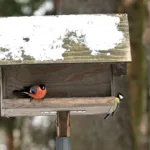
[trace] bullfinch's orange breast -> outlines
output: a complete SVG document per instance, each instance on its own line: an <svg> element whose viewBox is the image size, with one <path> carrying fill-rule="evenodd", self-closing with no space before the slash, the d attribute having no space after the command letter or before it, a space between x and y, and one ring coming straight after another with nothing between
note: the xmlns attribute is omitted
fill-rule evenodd
<svg viewBox="0 0 150 150"><path fill-rule="evenodd" d="M40 99L44 98L47 92L46 88L45 90L43 90L39 87L38 86L36 94L29 94L32 98L36 99Z"/></svg>

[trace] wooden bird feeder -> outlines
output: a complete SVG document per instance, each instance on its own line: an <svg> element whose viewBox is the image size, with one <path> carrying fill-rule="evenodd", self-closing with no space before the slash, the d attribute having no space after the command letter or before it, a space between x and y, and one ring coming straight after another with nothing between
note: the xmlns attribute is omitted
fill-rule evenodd
<svg viewBox="0 0 150 150"><path fill-rule="evenodd" d="M123 85L123 81L126 74L126 63L131 61L131 56L129 38L129 31L127 15L125 14L101 15L63 15L59 16L31 17L14 17L0 18L0 61L1 69L0 73L1 83L1 116L5 116L9 117L14 116L35 116L56 115L56 111L70 111L71 115L93 114L106 113L113 102L115 94L121 91L117 91L117 84ZM35 100L30 103L28 98L24 98L25 94L19 95L15 95L11 92L16 89L20 89L24 86L38 83L45 83L47 87L48 91L47 95L44 101L40 102Z"/></svg>
<svg viewBox="0 0 150 150"><path fill-rule="evenodd" d="M64 138L70 136L70 115L86 115L106 113L113 103L115 95L119 92L123 92L124 83L127 82L126 71L126 64L131 61L131 57L129 37L129 29L127 16L126 14L98 15L69 15L37 17L14 17L0 18L0 74L1 116L11 117L12 116L38 116L57 115L57 133L56 148L57 150L64 149L70 145L70 139ZM41 83L45 83L47 87L48 91L47 95L44 101L40 102L36 100L30 102L30 98L25 98L23 94L18 96L13 94L12 91L31 84L38 84Z"/></svg>

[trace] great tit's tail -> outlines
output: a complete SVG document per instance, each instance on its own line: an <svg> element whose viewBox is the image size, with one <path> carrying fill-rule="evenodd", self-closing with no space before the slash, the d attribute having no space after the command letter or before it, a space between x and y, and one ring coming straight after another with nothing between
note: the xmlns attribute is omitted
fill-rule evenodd
<svg viewBox="0 0 150 150"><path fill-rule="evenodd" d="M112 117L115 113L115 112L114 110L111 115Z"/></svg>
<svg viewBox="0 0 150 150"><path fill-rule="evenodd" d="M103 119L107 119L110 115L110 113L107 113L104 117Z"/></svg>

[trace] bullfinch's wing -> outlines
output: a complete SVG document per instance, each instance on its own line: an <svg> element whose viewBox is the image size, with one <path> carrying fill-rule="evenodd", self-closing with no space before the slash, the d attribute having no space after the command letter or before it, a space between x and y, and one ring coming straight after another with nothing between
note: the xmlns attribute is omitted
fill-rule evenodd
<svg viewBox="0 0 150 150"><path fill-rule="evenodd" d="M31 87L30 88L29 93L36 94L37 93L37 89L38 87L39 86L35 85Z"/></svg>

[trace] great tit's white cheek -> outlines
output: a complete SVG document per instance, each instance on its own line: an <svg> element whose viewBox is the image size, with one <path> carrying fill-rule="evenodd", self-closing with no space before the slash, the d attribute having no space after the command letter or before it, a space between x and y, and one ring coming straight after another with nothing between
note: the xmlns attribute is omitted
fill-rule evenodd
<svg viewBox="0 0 150 150"><path fill-rule="evenodd" d="M118 96L120 97L118 98L123 99L123 96L121 95Z"/></svg>

